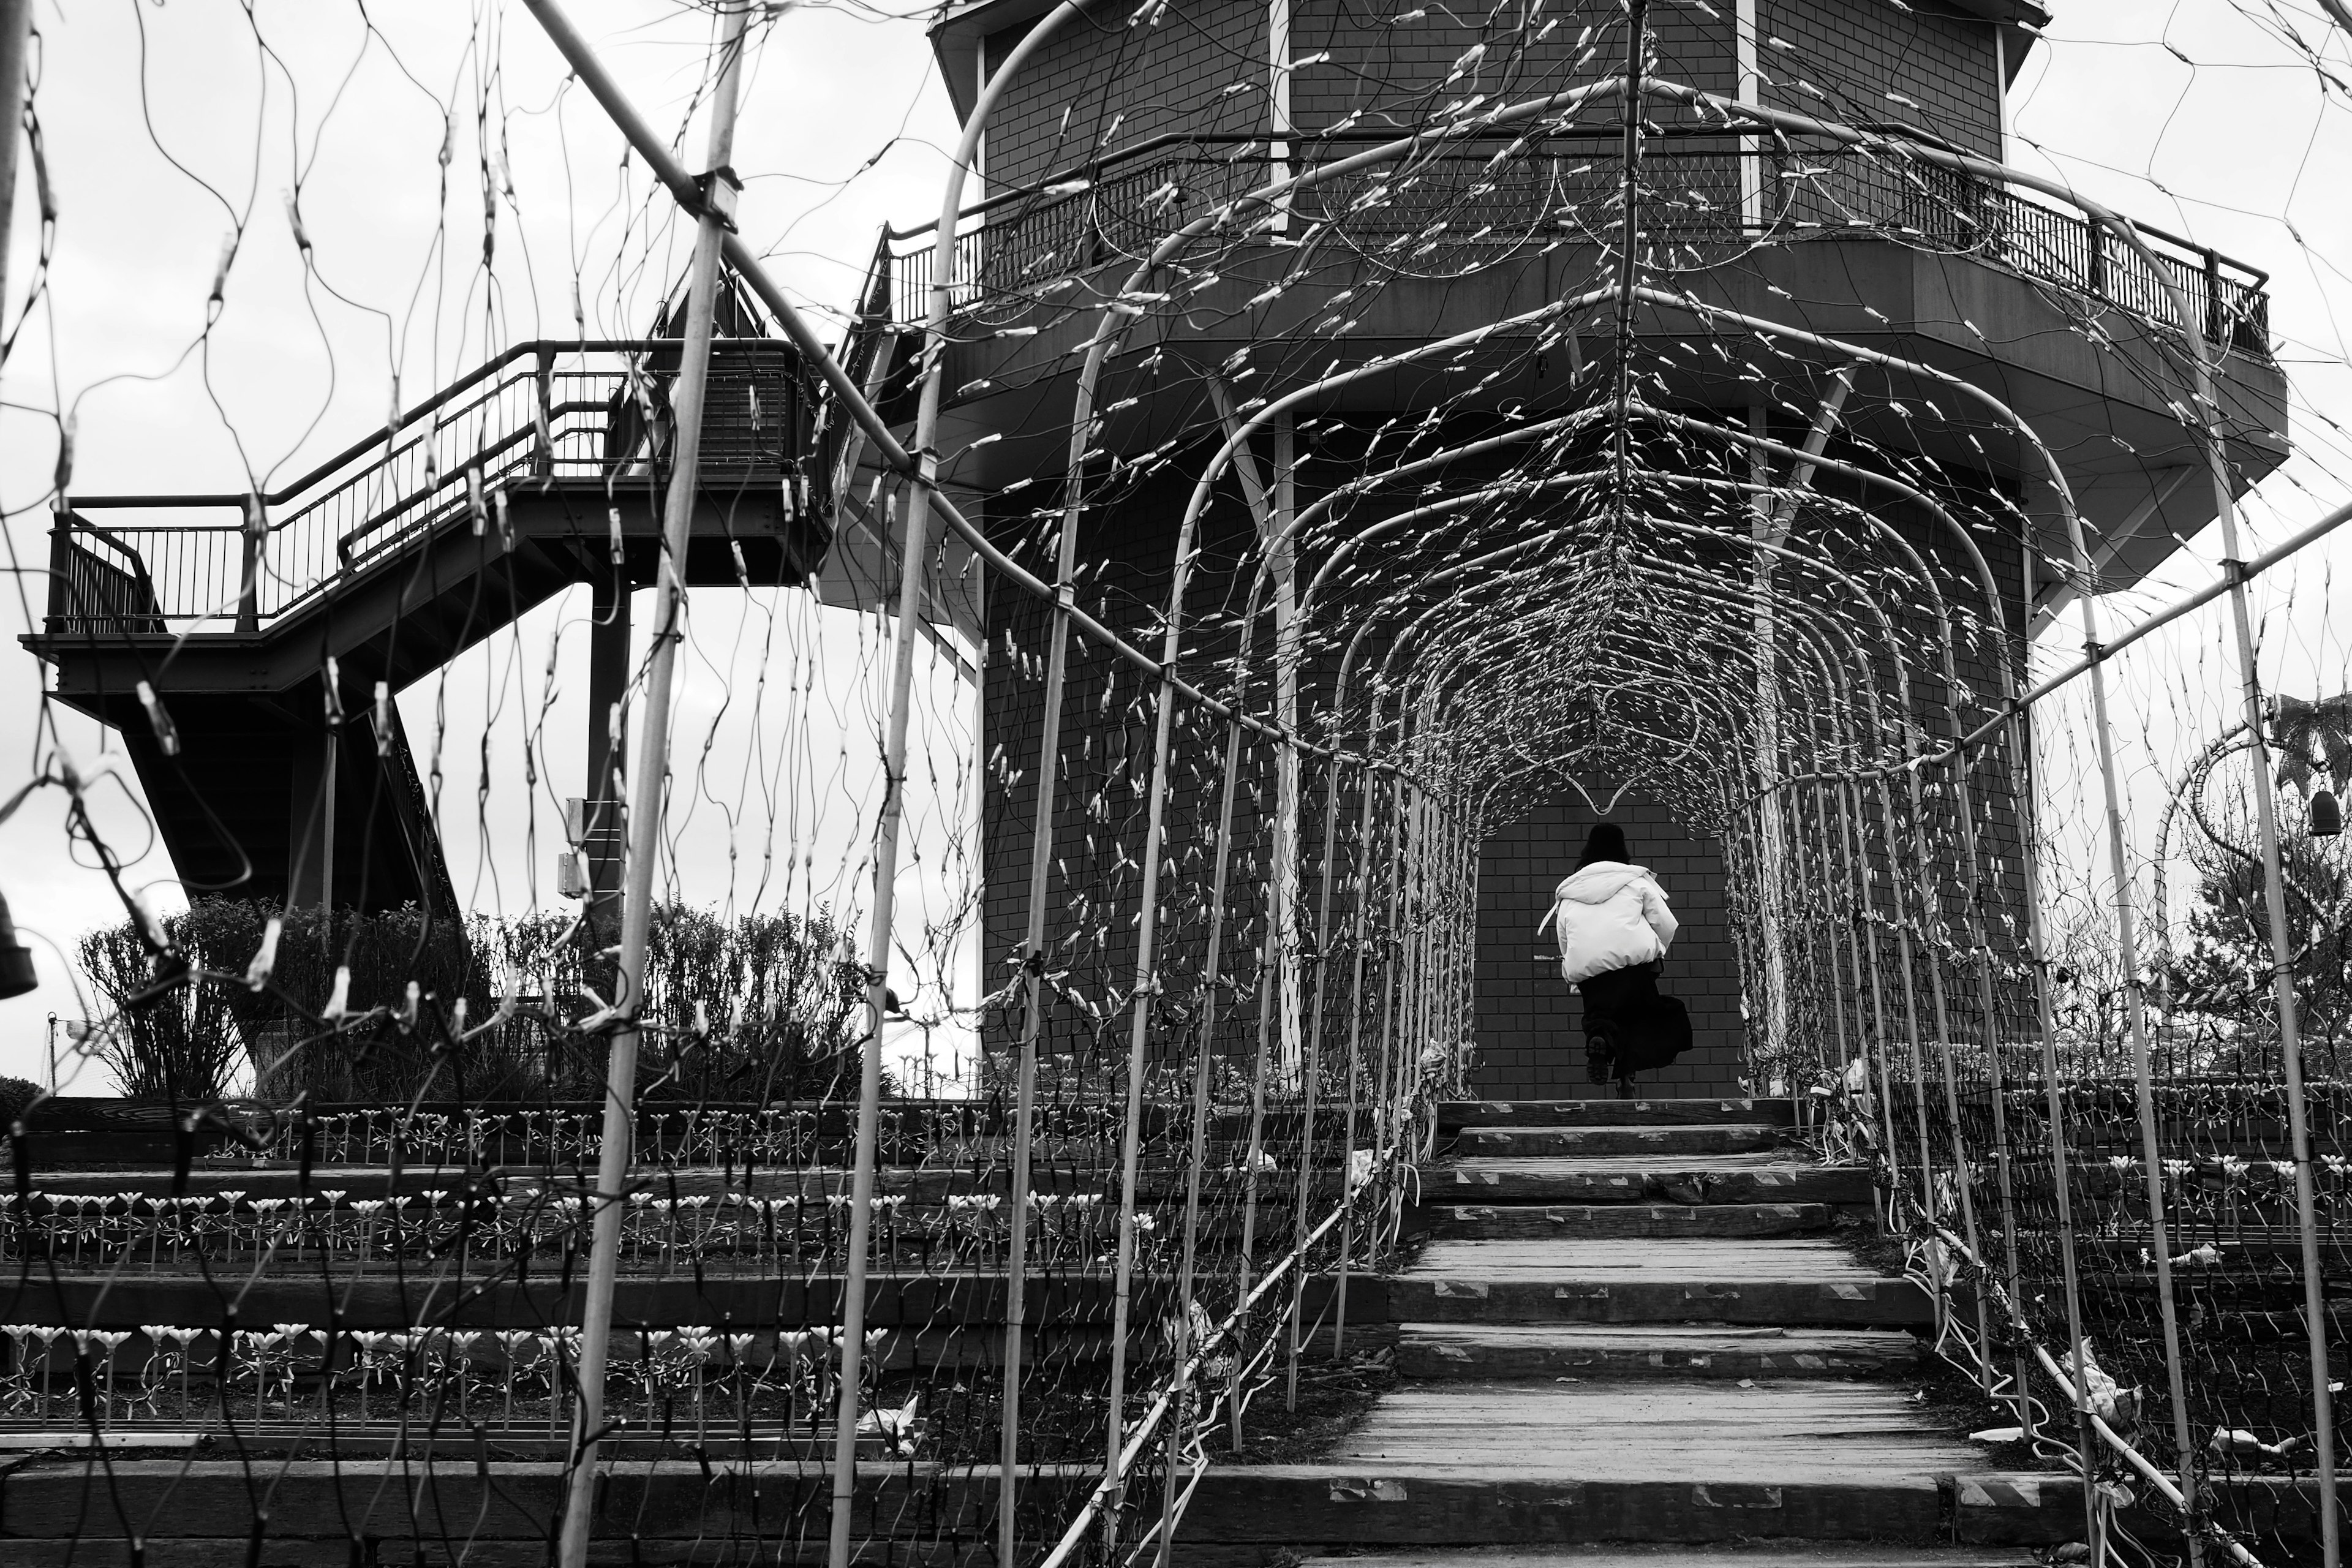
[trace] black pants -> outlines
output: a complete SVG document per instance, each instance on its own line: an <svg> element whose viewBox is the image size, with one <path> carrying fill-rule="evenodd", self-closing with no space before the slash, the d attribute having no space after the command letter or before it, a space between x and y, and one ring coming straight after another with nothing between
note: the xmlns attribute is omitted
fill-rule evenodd
<svg viewBox="0 0 2352 1568"><path fill-rule="evenodd" d="M1602 973L1580 983L1587 1037L1588 1068L1591 1081L1629 1080L1638 1072L1664 1067L1689 1047L1692 1038L1687 1011L1677 999L1661 994L1656 986L1663 963L1653 962Z"/></svg>

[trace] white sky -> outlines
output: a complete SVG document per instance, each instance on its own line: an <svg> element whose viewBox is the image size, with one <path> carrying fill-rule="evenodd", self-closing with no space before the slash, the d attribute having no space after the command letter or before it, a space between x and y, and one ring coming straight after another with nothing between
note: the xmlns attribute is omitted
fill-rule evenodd
<svg viewBox="0 0 2352 1568"><path fill-rule="evenodd" d="M47 290L0 381L0 493L24 591L0 607L0 795L38 767L37 666L13 643L39 605L58 408L70 410L78 490L237 490L281 482L379 425L394 392L409 403L518 339L574 333L574 287L592 334L641 332L684 253L668 203L620 166L619 142L517 5L377 7L375 40L341 0L257 0L254 27L232 0L42 3L38 110L60 218ZM2268 268L2299 395L2323 415L2352 412L2344 334L2352 224L2341 171L2352 166L2352 101L2232 5L2072 0L2019 83L2015 156L2126 211ZM878 627L847 614L713 592L697 597L677 751L704 796L680 821L680 890L698 901L858 900L877 774ZM851 300L881 224L933 212L952 127L919 21L878 21L806 5L777 18L751 67L734 163L747 177L741 225L790 289L834 321ZM419 751L442 735L447 846L461 893L511 912L551 898L554 801L578 788L585 604L562 600L403 698ZM0 828L0 884L42 965L42 990L0 1005L0 1070L38 1078L47 1015L80 1013L57 948L120 914L103 879L68 853L60 794L45 790ZM2188 738L2229 719L2210 614L2153 643L2118 679L2138 803ZM572 0L571 13L655 125L676 128L705 68L709 17L655 0ZM967 707L933 674L915 799L920 861L901 883L919 915L941 920L965 888L954 772L969 745ZM2273 616L2264 652L2284 689L2308 696L2352 685L2325 602L2347 540L2260 592ZM2300 457L2246 511L2251 533L2273 540L2352 493L2344 441L2299 408ZM171 868L112 785L100 789L100 826L137 858L132 879L172 903ZM483 287L477 106L513 198L499 201L495 289ZM2210 533L2156 582L2107 610L2111 626L2210 577ZM21 182L5 320L13 323L34 273L36 212L29 165ZM536 816L521 782L520 714L546 710ZM197 349L225 235L245 228L209 342ZM85 769L104 756L105 737L60 708L59 735ZM306 282L285 209L297 183L320 276ZM2312 39L2328 36L2315 6L2282 7ZM805 859L789 879L762 861L797 842ZM962 950L943 947L932 967L970 970ZM2352 80L2352 47L2327 45L2340 76ZM487 753L489 808L473 810Z"/></svg>

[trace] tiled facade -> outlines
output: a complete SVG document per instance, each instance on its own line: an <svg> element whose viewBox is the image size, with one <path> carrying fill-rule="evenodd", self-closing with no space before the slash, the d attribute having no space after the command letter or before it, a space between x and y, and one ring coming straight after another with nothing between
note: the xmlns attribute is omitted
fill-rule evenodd
<svg viewBox="0 0 2352 1568"><path fill-rule="evenodd" d="M1025 65L992 121L984 148L987 176L993 184L1029 183L1165 134L1263 136L1268 129L1266 6L1258 0L1171 0L1150 25L1132 25L1124 8L1070 24ZM1503 26L1474 26L1434 6L1401 24L1405 4L1373 12L1328 0L1298 0L1292 9L1290 58L1307 64L1291 75L1291 124L1306 133L1342 124L1371 132L1407 125L1475 94L1492 102L1522 102L1622 73L1621 7L1591 0L1551 9L1519 39ZM1992 24L1925 0L1899 8L1885 0L1759 0L1759 64L1764 102L1798 111L1863 122L1899 121L1927 130L1969 150L1995 155L2000 148L1999 53ZM1654 70L1664 79L1729 97L1738 88L1729 0L1711 17L1697 6L1653 6ZM986 40L991 69L1021 37L1026 23ZM1670 125L1683 116L1662 104L1650 114L1653 124Z"/></svg>

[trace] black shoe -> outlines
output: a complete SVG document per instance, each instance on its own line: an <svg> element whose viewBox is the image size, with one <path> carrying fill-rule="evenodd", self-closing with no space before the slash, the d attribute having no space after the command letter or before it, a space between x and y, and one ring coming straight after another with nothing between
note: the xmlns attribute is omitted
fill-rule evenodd
<svg viewBox="0 0 2352 1568"><path fill-rule="evenodd" d="M1604 1026L1589 1029L1586 1050L1589 1080L1595 1085L1610 1082L1618 1076L1615 1070L1616 1054L1612 1034Z"/></svg>

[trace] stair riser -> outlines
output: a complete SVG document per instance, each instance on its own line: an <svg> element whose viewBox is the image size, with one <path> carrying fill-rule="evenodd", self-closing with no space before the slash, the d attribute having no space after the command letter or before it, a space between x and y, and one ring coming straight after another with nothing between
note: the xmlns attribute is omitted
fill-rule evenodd
<svg viewBox="0 0 2352 1568"><path fill-rule="evenodd" d="M1654 1323L1695 1321L1792 1326L1923 1326L1933 1321L1930 1302L1923 1289L1909 1281L1889 1280L1856 1285L1777 1281L1709 1282L1676 1281L1596 1284L1572 1282L1468 1281L1405 1278L1388 1281L1390 1317L1396 1322L1518 1322Z"/></svg>
<svg viewBox="0 0 2352 1568"><path fill-rule="evenodd" d="M1471 1127L1592 1125L1597 1126L1673 1126L1715 1123L1794 1125L1793 1106L1790 1100L1708 1100L1628 1101L1601 1100L1444 1102L1436 1110L1439 1131L1451 1131Z"/></svg>
<svg viewBox="0 0 2352 1568"><path fill-rule="evenodd" d="M1702 1156L1715 1154L1769 1152L1780 1144L1779 1135L1770 1128L1728 1125L1725 1126L1563 1128L1552 1127L1495 1127L1465 1129L1458 1136L1457 1152L1464 1156L1517 1158L1636 1155Z"/></svg>
<svg viewBox="0 0 2352 1568"><path fill-rule="evenodd" d="M1555 1205L1659 1204L1700 1205L1790 1204L1865 1205L1872 1198L1869 1173L1857 1169L1811 1168L1759 1172L1690 1172L1633 1175L1571 1171L1493 1171L1436 1168L1424 1173L1424 1194L1431 1203L1536 1204Z"/></svg>
<svg viewBox="0 0 2352 1568"><path fill-rule="evenodd" d="M1929 1542L1949 1538L1951 1507L1943 1486L1929 1479L1863 1479L1800 1484L1594 1481L1537 1478L1483 1479L1445 1476L1304 1476L1241 1468L1211 1471L1183 1518L1176 1556L1183 1560L1183 1542L1279 1542L1291 1546L1491 1545L1616 1542L1705 1542L1753 1539ZM1977 1544L2038 1544L2079 1538L2082 1526L2080 1494L2054 1478L2042 1486L2039 1507L1960 1511L1962 1539Z"/></svg>
<svg viewBox="0 0 2352 1568"><path fill-rule="evenodd" d="M1628 1205L1514 1206L1429 1205L1414 1211L1414 1227L1439 1237L1472 1239L1762 1237L1790 1236L1826 1229L1832 1224L1833 1209L1822 1204L1685 1205Z"/></svg>
<svg viewBox="0 0 2352 1568"><path fill-rule="evenodd" d="M1912 1366L1920 1359L1916 1346L1895 1346L1884 1351L1794 1351L1780 1347L1700 1352L1555 1346L1462 1345L1408 1337L1399 1341L1396 1364L1402 1374L1422 1379L1489 1381L1559 1377L1757 1379L1788 1377L1872 1376Z"/></svg>

